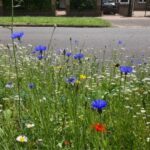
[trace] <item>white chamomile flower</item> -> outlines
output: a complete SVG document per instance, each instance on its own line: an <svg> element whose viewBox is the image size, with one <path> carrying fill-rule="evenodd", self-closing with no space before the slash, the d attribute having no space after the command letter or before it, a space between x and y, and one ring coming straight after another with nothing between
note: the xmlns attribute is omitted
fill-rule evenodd
<svg viewBox="0 0 150 150"><path fill-rule="evenodd" d="M150 142L150 137L147 137L147 142Z"/></svg>
<svg viewBox="0 0 150 150"><path fill-rule="evenodd" d="M20 142L21 143L25 143L29 140L28 139L27 137L23 135L19 135L16 139L16 141Z"/></svg>
<svg viewBox="0 0 150 150"><path fill-rule="evenodd" d="M150 122L146 122L146 125L150 125Z"/></svg>
<svg viewBox="0 0 150 150"><path fill-rule="evenodd" d="M36 125L32 123L28 123L24 125L28 128L32 128Z"/></svg>
<svg viewBox="0 0 150 150"><path fill-rule="evenodd" d="M145 113L146 111L147 110L141 109L141 113Z"/></svg>
<svg viewBox="0 0 150 150"><path fill-rule="evenodd" d="M39 142L42 142L44 140L42 139L38 139Z"/></svg>
<svg viewBox="0 0 150 150"><path fill-rule="evenodd" d="M13 88L14 86L12 82L8 82L5 86L7 88Z"/></svg>

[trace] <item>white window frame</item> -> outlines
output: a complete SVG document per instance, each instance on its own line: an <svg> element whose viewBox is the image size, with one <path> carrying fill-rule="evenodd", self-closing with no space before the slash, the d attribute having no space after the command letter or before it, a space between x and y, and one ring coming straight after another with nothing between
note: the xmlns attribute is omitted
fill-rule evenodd
<svg viewBox="0 0 150 150"><path fill-rule="evenodd" d="M138 0L138 4L139 2L141 4L146 3L146 0L139 1L140 0Z"/></svg>
<svg viewBox="0 0 150 150"><path fill-rule="evenodd" d="M122 2L122 0L119 0L119 3L122 4L129 4L129 0L126 1L128 2Z"/></svg>

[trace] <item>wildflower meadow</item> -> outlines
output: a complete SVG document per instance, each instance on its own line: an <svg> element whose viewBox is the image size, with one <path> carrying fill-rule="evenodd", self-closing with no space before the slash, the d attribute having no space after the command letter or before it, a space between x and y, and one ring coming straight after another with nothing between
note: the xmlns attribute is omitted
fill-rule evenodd
<svg viewBox="0 0 150 150"><path fill-rule="evenodd" d="M0 46L0 150L149 150L150 146L150 57L142 53L138 55L133 53L129 55L127 51L123 46L123 41L120 40L116 41L117 48L113 48L108 58L105 50L101 50L95 53L94 49L81 48L77 39L70 38L70 48L64 48L56 49L52 46L54 33L58 27L54 26L49 42L46 46L41 43L38 45L23 45L25 35L24 31L14 31L13 26L13 20L9 37L12 42L5 45L1 43Z"/></svg>
<svg viewBox="0 0 150 150"><path fill-rule="evenodd" d="M126 50L122 49L122 41L117 42L118 49L112 50L111 56L107 58L104 51L100 51L99 55L95 55L91 50L79 48L76 40L75 43L70 37L71 48L66 49L62 48L58 50L51 47L52 41L52 36L49 44L45 46L41 43L35 46L29 45L25 46L21 44L26 35L23 31L15 32L10 33L10 38L13 44L4 45L0 44L0 134L0 150L32 150L36 149L41 150L92 150L148 150L150 146L150 68L150 58L142 54L139 56L132 55L130 56L126 54ZM55 25L54 30L57 30Z"/></svg>

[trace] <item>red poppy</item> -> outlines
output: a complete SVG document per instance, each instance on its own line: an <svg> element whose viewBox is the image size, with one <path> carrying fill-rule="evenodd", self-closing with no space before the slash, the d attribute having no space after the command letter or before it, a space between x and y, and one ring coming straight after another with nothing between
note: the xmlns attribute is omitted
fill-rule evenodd
<svg viewBox="0 0 150 150"><path fill-rule="evenodd" d="M71 143L69 141L65 140L64 143L64 145L70 145Z"/></svg>
<svg viewBox="0 0 150 150"><path fill-rule="evenodd" d="M106 132L106 128L105 125L98 123L95 124L91 127L96 130L98 132Z"/></svg>

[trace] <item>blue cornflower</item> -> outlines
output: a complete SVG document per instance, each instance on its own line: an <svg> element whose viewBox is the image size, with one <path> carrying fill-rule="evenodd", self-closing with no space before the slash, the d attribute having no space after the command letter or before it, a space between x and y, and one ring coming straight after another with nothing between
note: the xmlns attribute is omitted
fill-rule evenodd
<svg viewBox="0 0 150 150"><path fill-rule="evenodd" d="M34 83L30 83L29 82L28 87L31 89L35 88L35 84Z"/></svg>
<svg viewBox="0 0 150 150"><path fill-rule="evenodd" d="M11 37L12 39L16 39L17 38L19 40L23 37L24 33L22 32L16 32L12 33Z"/></svg>
<svg viewBox="0 0 150 150"><path fill-rule="evenodd" d="M71 52L67 52L66 55L67 56L69 57L73 54Z"/></svg>
<svg viewBox="0 0 150 150"><path fill-rule="evenodd" d="M80 53L78 53L74 55L74 59L79 59L79 60L83 58L84 58L84 54Z"/></svg>
<svg viewBox="0 0 150 150"><path fill-rule="evenodd" d="M76 77L70 77L65 81L68 83L74 84L76 81Z"/></svg>
<svg viewBox="0 0 150 150"><path fill-rule="evenodd" d="M47 48L48 47L41 45L37 45L39 46L36 46L34 50L37 51L42 52L46 50Z"/></svg>
<svg viewBox="0 0 150 150"><path fill-rule="evenodd" d="M122 45L123 43L120 39L118 42L118 45Z"/></svg>
<svg viewBox="0 0 150 150"><path fill-rule="evenodd" d="M98 111L101 110L107 106L107 102L104 100L99 99L97 100L92 101L91 105L93 109L97 109Z"/></svg>
<svg viewBox="0 0 150 150"><path fill-rule="evenodd" d="M40 55L37 56L38 59L41 60L45 57L44 56L40 54Z"/></svg>
<svg viewBox="0 0 150 150"><path fill-rule="evenodd" d="M125 75L129 73L132 73L133 69L131 66L120 66L120 70L122 74L123 72Z"/></svg>

